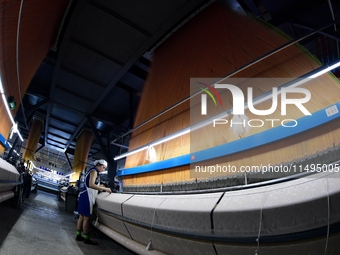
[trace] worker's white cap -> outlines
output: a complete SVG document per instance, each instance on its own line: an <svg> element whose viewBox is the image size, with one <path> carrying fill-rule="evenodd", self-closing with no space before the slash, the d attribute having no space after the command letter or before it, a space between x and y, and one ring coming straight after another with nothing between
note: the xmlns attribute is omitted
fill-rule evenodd
<svg viewBox="0 0 340 255"><path fill-rule="evenodd" d="M95 161L94 160L94 165L97 166L98 164L103 165L107 167L107 163L104 159L100 159Z"/></svg>

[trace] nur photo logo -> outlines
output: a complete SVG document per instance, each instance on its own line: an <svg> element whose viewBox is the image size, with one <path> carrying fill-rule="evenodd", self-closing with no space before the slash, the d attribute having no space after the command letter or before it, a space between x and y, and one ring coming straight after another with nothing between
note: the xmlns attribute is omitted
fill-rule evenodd
<svg viewBox="0 0 340 255"><path fill-rule="evenodd" d="M294 127L299 123L294 119L268 118L264 119L263 116L268 116L279 110L281 116L287 116L287 105L291 105L301 112L305 116L312 115L304 105L311 100L311 94L309 90L305 88L289 86L283 87L273 87L270 89L272 90L254 98L253 87L246 87L247 98L238 86L229 83L227 84L216 84L208 85L202 82L197 82L205 87L200 87L201 93L201 110L200 115L208 115L208 105L212 106L212 104L208 104L209 97L217 108L217 101L221 107L224 104L221 95L228 95L227 100L224 96L223 100L232 101L232 107L229 111L230 114L234 115L234 118L230 121L224 118L216 118L212 120L213 127L220 125L230 124L230 128L236 125L241 125L244 127L261 127L268 124L274 127L276 123L280 122L283 127ZM254 106L266 101L270 103L268 109L258 109ZM259 118L254 119L249 119L245 114L245 109L247 109L254 115L259 116ZM224 90L231 92L226 94Z"/></svg>

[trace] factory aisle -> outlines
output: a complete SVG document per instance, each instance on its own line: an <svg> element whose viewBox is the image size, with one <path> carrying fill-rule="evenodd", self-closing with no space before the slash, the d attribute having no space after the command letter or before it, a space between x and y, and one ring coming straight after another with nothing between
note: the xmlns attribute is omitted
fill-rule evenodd
<svg viewBox="0 0 340 255"><path fill-rule="evenodd" d="M20 210L12 207L6 202L0 203L0 255L34 255L61 254L87 255L96 254L107 255L105 254L133 255L134 253L126 249L93 227L91 233L91 238L100 244L96 246L87 245L82 242L75 241L76 223L73 214L65 211L64 202L58 201L57 195L38 190L37 194L31 194L30 197L25 199Z"/></svg>

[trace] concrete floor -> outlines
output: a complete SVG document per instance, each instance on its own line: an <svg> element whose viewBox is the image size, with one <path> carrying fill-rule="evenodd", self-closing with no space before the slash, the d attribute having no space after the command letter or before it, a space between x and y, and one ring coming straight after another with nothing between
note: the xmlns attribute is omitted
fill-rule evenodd
<svg viewBox="0 0 340 255"><path fill-rule="evenodd" d="M111 239L93 227L90 233L93 240L99 243L97 246L87 245L82 242L75 241L76 227L76 221L73 214L65 211L65 202L58 200L57 195L40 190L38 190L37 194L31 193L30 197L25 199L20 209L16 209L10 206L6 201L0 204L0 255L38 255L61 254L89 255L93 254L108 255L134 255L134 253L128 250Z"/></svg>

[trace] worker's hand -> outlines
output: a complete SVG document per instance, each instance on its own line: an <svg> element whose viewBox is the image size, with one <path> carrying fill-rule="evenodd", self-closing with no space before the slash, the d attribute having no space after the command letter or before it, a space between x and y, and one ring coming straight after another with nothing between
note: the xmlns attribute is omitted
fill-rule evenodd
<svg viewBox="0 0 340 255"><path fill-rule="evenodd" d="M105 191L109 193L110 195L112 192L111 188L105 188Z"/></svg>

